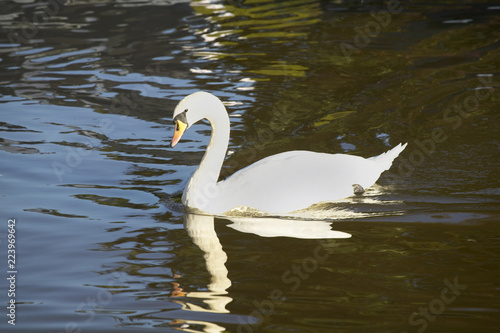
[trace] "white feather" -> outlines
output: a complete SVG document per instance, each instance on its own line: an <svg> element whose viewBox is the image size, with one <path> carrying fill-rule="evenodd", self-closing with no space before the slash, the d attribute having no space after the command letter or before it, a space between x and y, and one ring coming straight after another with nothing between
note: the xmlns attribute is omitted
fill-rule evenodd
<svg viewBox="0 0 500 333"><path fill-rule="evenodd" d="M400 144L385 153L367 159L357 156L342 154L330 154L305 151L290 151L267 157L237 172L225 180L216 183L228 148L230 126L227 112L221 101L211 94L204 92L197 92L186 97L179 103L174 112L174 118L186 110L185 116L189 126L204 118L210 121L212 128L212 135L206 152L198 168L189 181L183 194L183 204L192 209L211 214L222 214L238 207L248 207L264 212L278 214L304 209L316 203L336 201L353 195L353 184L359 184L365 189L373 185L384 171L389 169L394 159L405 149L406 145Z"/></svg>

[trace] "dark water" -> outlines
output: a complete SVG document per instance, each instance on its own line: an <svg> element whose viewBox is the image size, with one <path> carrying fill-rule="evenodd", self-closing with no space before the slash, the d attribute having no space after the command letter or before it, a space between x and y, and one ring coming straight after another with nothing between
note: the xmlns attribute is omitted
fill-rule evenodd
<svg viewBox="0 0 500 333"><path fill-rule="evenodd" d="M120 1L25 1L1 2L0 87L1 139L0 162L2 279L0 283L2 306L0 325L2 332L107 332L111 331L264 332L499 332L500 319L500 180L499 123L500 98L500 3L492 1L381 2L377 1ZM186 95L199 89L213 92L225 102L231 115L232 135L223 177L265 156L292 149L374 156L403 141L410 145L367 195L329 205L326 215L315 216L319 221L241 220L185 215L179 205L179 194L201 158L210 133L206 122L193 127L174 151L168 147L173 129L170 119L176 102ZM8 268L8 235L15 231L15 265ZM306 235L315 231L331 237L335 230L352 235L348 238L309 239ZM15 300L15 326L9 324L8 307L10 300ZM15 218L15 229L7 226Z"/></svg>

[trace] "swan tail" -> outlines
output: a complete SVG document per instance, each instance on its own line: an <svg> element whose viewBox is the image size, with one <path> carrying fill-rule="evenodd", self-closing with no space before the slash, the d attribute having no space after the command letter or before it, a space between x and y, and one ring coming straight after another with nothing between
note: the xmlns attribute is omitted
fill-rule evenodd
<svg viewBox="0 0 500 333"><path fill-rule="evenodd" d="M406 148L407 144L407 143L403 144L399 143L399 144L390 150L386 152L376 156L369 158L369 160L375 161L383 167L383 170L388 170L391 166L395 158Z"/></svg>

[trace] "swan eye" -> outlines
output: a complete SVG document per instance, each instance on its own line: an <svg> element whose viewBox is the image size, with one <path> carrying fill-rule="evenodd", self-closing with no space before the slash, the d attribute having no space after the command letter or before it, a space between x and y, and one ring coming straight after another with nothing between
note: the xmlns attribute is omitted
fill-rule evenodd
<svg viewBox="0 0 500 333"><path fill-rule="evenodd" d="M178 123L178 121L180 121L185 124L188 125L188 123L187 119L186 114L188 110L189 109L185 109L182 113L178 114L173 120L173 121L176 126L176 130L179 130Z"/></svg>

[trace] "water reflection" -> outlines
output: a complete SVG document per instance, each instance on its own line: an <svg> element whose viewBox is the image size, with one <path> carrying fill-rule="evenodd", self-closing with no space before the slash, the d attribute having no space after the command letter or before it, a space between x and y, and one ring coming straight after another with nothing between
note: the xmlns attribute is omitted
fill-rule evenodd
<svg viewBox="0 0 500 333"><path fill-rule="evenodd" d="M244 233L252 233L264 237L289 237L305 239L325 239L350 238L351 234L339 231L331 230L331 223L326 221L310 221L292 220L264 217L260 218L238 217L227 218L233 222L229 227Z"/></svg>
<svg viewBox="0 0 500 333"><path fill-rule="evenodd" d="M198 311L207 311L221 313L227 313L226 305L232 300L227 294L227 289L232 285L228 277L228 271L225 266L227 256L215 231L214 216L207 215L185 214L184 218L185 228L195 244L204 252L206 267L211 277L211 281L208 287L209 292L191 292L184 294L189 297L202 298L209 308L205 308L187 303L183 303L183 308ZM303 239L325 239L350 238L351 234L339 231L331 230L331 223L326 221L289 220L280 218L223 217L232 222L228 227L244 233L250 233L265 237L289 237Z"/></svg>
<svg viewBox="0 0 500 333"><path fill-rule="evenodd" d="M191 4L195 12L199 14L211 23L210 27L194 25L190 27L193 34L202 37L206 44L199 48L190 49L194 55L203 59L214 60L231 59L230 61L248 68L247 72L257 74L261 80L267 80L266 77L271 76L304 77L309 68L302 62L298 63L304 50L301 46L305 47L310 32L309 28L320 21L320 16L323 12L318 1L299 1L292 0L276 2L266 1L224 2L203 1L195 1ZM276 49L282 49L286 47L288 51L279 58L268 56L269 48L273 43ZM294 57L290 52L294 53Z"/></svg>
<svg viewBox="0 0 500 333"><path fill-rule="evenodd" d="M213 216L186 214L184 217L185 228L195 244L204 252L204 257L207 269L211 277L211 281L208 287L208 292L191 292L187 293L187 297L202 298L209 308L204 309L199 306L194 306L188 303L183 304L183 308L198 311L208 311L220 313L228 313L226 306L232 299L226 295L227 289L231 286L231 282L227 276L228 272L225 264L227 260L227 256L223 249L215 230Z"/></svg>
<svg viewBox="0 0 500 333"><path fill-rule="evenodd" d="M461 281L469 289L429 326L429 330L492 330L498 310L497 302L499 193L498 130L499 6L472 2L454 5L450 2L427 3L403 2L404 10L347 61L339 46L342 42L353 43L358 30L374 20L371 11L387 10L387 3L359 1L179 1L171 0L119 1L13 1L2 3L1 83L2 205L8 214L19 219L24 268L20 284L19 329L63 331L74 321L82 332L153 327L191 331L237 331L238 316L251 323L256 304L269 300L269 287L287 291L286 301L254 331L359 331L360 327L377 327L379 331L417 331L407 322L410 315L440 295L444 279ZM402 157L415 163L395 185L382 175L383 192L323 207L316 215L294 216L286 225L238 216L206 221L198 226L186 215L186 230L179 212L157 200L160 193L179 193L204 152L209 127L202 124L183 153L166 150L171 112L177 100L196 90L210 90L223 99L232 115L231 156L227 159L228 174L263 157L294 149L373 156L394 142L409 141L409 148ZM318 241L298 238L315 237L299 221L297 229L289 230L298 221L313 218L335 221L308 225L333 236L338 225L354 237L328 240L333 254L295 291L281 279L282 274L312 253ZM429 145L436 128L443 129L447 141ZM476 108L464 103L491 92ZM91 301L106 290L113 294L95 305ZM59 163L67 172L58 177L52 163ZM33 30L34 18L48 13ZM10 32L23 39L9 41ZM46 12L57 2L57 13Z"/></svg>
<svg viewBox="0 0 500 333"><path fill-rule="evenodd" d="M214 217L206 215L187 214L183 216L186 230L193 243L202 250L206 268L210 275L210 282L207 286L207 291L202 291L203 287L195 291L184 291L181 285L174 283L174 289L171 294L170 298L173 302L181 305L182 310L203 313L226 314L222 317L212 317L210 322L195 321L181 318L190 318L188 314L181 314L179 320L184 324L180 327L187 331L190 326L203 324L203 332L223 332L225 328L213 322L246 323L255 323L259 320L251 316L237 315L231 315L227 307L233 300L228 291L232 284L228 276L228 270L225 265L228 258L215 231ZM266 218L243 218L231 217L226 219L232 222L229 227L244 233L250 233L265 237L288 237L308 239L319 239L350 238L351 234L331 230L330 223L322 221L307 221ZM197 304L192 300L201 300Z"/></svg>

